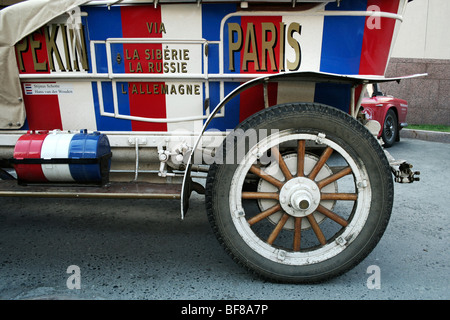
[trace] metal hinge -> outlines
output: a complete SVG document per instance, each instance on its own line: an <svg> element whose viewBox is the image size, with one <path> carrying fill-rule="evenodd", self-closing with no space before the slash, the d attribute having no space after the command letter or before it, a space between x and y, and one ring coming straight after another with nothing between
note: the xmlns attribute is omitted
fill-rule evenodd
<svg viewBox="0 0 450 320"><path fill-rule="evenodd" d="M388 159L392 174L394 175L394 181L400 183L411 183L415 181L420 181L420 177L416 177L421 173L418 171L412 171L413 165L405 161L407 160L395 160L391 154L385 150L384 151Z"/></svg>

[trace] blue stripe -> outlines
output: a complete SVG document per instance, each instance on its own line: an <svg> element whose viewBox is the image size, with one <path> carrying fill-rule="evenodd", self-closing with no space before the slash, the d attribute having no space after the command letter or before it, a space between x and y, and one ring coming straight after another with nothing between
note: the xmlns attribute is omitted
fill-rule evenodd
<svg viewBox="0 0 450 320"><path fill-rule="evenodd" d="M320 71L341 74L358 74L361 54L362 44L364 33L365 17L337 16L325 16L324 21L322 49ZM367 0L348 0L340 3L338 8L336 3L329 3L324 9L334 11L347 11L351 10L360 11L366 11L367 7Z"/></svg>
<svg viewBox="0 0 450 320"><path fill-rule="evenodd" d="M322 83L317 83L315 87L314 102L321 103L337 108L345 112L349 112L349 108L351 100L351 85L344 84Z"/></svg>
<svg viewBox="0 0 450 320"><path fill-rule="evenodd" d="M236 12L236 4L202 4L202 37L209 41L220 41L220 26L223 18L230 13ZM209 46L208 63L209 73L219 73L219 44L212 44ZM227 20L224 27L224 71L228 70L228 65L229 61L228 56L228 33L227 22L236 22L240 24L240 17L234 17ZM239 70L240 66L240 61L239 57L236 57L236 70Z"/></svg>
<svg viewBox="0 0 450 320"><path fill-rule="evenodd" d="M99 7L87 6L82 9L89 14L83 21L87 29L86 36L88 42L94 40L104 40L108 38L122 38L122 25L120 7L110 7L110 11L105 7ZM131 131L132 129L130 120L117 119L110 117L101 116L99 106L97 83L93 82L92 87L96 120L97 130L106 131ZM104 110L107 112L114 112L112 93L112 83L103 81L102 85ZM96 45L96 50L97 72L108 73L107 65L106 45ZM128 94L121 94L121 87L118 83L118 100L119 110L121 114L130 115L130 108ZM111 49L112 58L119 54L123 57L123 44L112 44ZM116 73L125 73L124 63L119 64L113 63L113 71ZM87 44L88 56L90 56L90 46ZM128 88L126 82L123 87ZM93 69L90 65L90 73Z"/></svg>
<svg viewBox="0 0 450 320"><path fill-rule="evenodd" d="M228 14L236 11L236 4L202 4L202 36L209 41L220 41L220 25L223 18ZM219 117L212 120L209 128L222 131L234 128L239 124L239 96L228 103L225 107L225 117ZM219 45L209 45L208 68L209 73L219 73ZM210 110L212 111L220 102L220 86L218 82L211 82L209 86L210 88ZM228 72L228 29L225 22L224 35L224 73ZM225 96L237 87L240 84L231 82L224 85ZM240 56L236 53L235 60L236 73L240 72ZM240 24L240 17L233 17L226 22L236 22Z"/></svg>

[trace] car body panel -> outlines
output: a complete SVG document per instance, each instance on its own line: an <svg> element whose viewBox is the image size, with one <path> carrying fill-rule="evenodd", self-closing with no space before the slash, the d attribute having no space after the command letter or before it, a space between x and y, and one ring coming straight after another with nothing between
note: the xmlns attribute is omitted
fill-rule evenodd
<svg viewBox="0 0 450 320"><path fill-rule="evenodd" d="M375 120L379 122L381 126L378 137L381 137L384 127L385 118L389 110L392 109L395 113L397 117L399 130L407 126L407 121L406 121L408 109L408 103L406 100L387 95L384 95L380 92L376 90L376 85L374 91L369 88L368 92L369 96L366 95L363 99L361 104L362 112L368 120ZM373 91L373 94L369 94Z"/></svg>

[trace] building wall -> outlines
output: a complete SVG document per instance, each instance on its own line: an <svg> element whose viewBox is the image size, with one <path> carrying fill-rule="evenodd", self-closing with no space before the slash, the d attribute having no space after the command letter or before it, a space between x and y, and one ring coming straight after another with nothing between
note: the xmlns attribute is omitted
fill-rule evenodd
<svg viewBox="0 0 450 320"><path fill-rule="evenodd" d="M450 60L441 59L392 58L386 76L391 77L414 74L428 73L428 76L421 78L403 80L399 83L393 82L382 84L380 87L383 93L407 100L409 105L407 120L408 124L427 124L450 125Z"/></svg>
<svg viewBox="0 0 450 320"><path fill-rule="evenodd" d="M394 82L381 85L382 90L387 94L406 99L409 103L409 108L407 121L411 124L429 124L450 125L450 18L450 0L414 0L408 4L396 43L392 53L386 76L391 77L422 73L429 73L426 77L401 81L399 85Z"/></svg>

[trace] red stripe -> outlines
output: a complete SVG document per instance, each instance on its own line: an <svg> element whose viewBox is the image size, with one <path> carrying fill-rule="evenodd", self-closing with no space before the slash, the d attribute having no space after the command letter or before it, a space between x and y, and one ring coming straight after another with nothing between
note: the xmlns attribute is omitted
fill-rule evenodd
<svg viewBox="0 0 450 320"><path fill-rule="evenodd" d="M21 136L18 140L15 146L14 153L14 159L37 159L41 158L41 151L42 145L44 141L47 136L47 133L37 134L32 133L28 133L28 134ZM42 170L42 166L39 164L15 164L14 167L19 179L25 181L41 182L47 180Z"/></svg>
<svg viewBox="0 0 450 320"><path fill-rule="evenodd" d="M62 129L62 124L58 96L56 95L29 95L25 94L25 90L22 86L27 119L30 130L45 130ZM27 43L27 51L20 53L24 68L24 70L19 73L34 74L49 74L47 50L43 27L24 39ZM36 67L40 64L45 67L45 71L36 71Z"/></svg>
<svg viewBox="0 0 450 320"><path fill-rule="evenodd" d="M161 24L161 5L156 8L152 6L125 6L121 8L122 26L123 38L135 38L139 37L152 38L162 38L162 33L158 32ZM158 94L154 94L154 88L160 88L165 82L153 82L149 83L137 82L129 82L128 92L130 105L130 115L148 118L166 118L166 102L165 95L158 90ZM124 44L125 70L126 73L163 73L162 65L163 61L162 56L158 56L157 53L162 51L162 44ZM132 131L167 131L167 123L153 123L137 121L132 121Z"/></svg>
<svg viewBox="0 0 450 320"><path fill-rule="evenodd" d="M363 74L384 75L389 56L396 20L391 18L384 18L372 16L366 18L366 23L363 40L359 74ZM368 9L375 8L379 8L381 12L397 13L399 8L399 0L386 1L378 0L368 0ZM377 18L379 24L377 29Z"/></svg>
<svg viewBox="0 0 450 320"><path fill-rule="evenodd" d="M26 112L27 120L29 125L29 129L34 130L44 130L63 129L62 124L60 112L58 96L56 95L24 95L24 101Z"/></svg>
<svg viewBox="0 0 450 320"><path fill-rule="evenodd" d="M18 46L22 44L24 40L27 44L26 51L19 53L16 49L16 55L17 61L21 60L23 63L24 70L19 69L20 74L33 74L40 73L49 74L48 60L46 43L44 33L44 27L37 30L32 34L22 40L22 41L18 43ZM46 70L36 71L37 66L43 67Z"/></svg>
<svg viewBox="0 0 450 320"><path fill-rule="evenodd" d="M240 57L241 73L258 73L265 74L276 73L280 68L278 65L274 66L271 65L268 52L263 52L263 36L262 23L272 23L275 25L277 32L277 41L274 50L274 56L275 64L278 64L279 60L279 55L280 37L285 35L280 35L280 24L282 20L282 17L275 17L271 16L267 17L259 17L243 16L241 19L241 24L243 35L243 48ZM263 85L259 85L243 92L240 96L240 122L256 112L264 109L264 90ZM253 61L247 61L246 65L243 65L245 48L245 42L248 31L248 27L252 25L248 23L253 23L254 29L254 33L250 32L249 34L255 34L257 48L253 48L250 44L248 52L254 52L256 49L258 53L258 60L256 63ZM268 87L269 106L276 104L277 98L277 91L278 85L275 83L271 83ZM263 53L266 57L266 62L265 69L264 71L263 58ZM270 35L267 35L267 41L271 41ZM273 72L272 67L277 70Z"/></svg>

